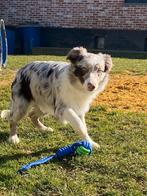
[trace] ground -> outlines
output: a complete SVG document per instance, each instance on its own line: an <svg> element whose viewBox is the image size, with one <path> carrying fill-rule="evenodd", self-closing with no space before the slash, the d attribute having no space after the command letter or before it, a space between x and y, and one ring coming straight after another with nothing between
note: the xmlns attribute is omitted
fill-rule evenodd
<svg viewBox="0 0 147 196"><path fill-rule="evenodd" d="M23 176L16 174L17 169L24 164L55 152L58 148L71 143L79 139L78 135L74 132L70 126L64 126L58 123L52 118L43 118L44 123L54 128L53 134L48 132L42 133L35 129L28 118L20 122L18 131L20 136L21 142L18 146L11 145L7 142L9 130L8 123L0 121L0 195L91 195L147 195L146 184L146 159L145 155L146 151L146 133L147 101L146 97L147 87L147 59L112 58L114 65L110 76L110 80L108 85L104 92L99 95L94 102L89 113L87 114L86 119L90 135L102 146L99 151L94 150L92 156L88 157L78 157L68 161L57 162L57 161L31 169L28 174ZM27 63L33 60L65 60L65 57L53 56L10 56L8 60L8 67L0 72L0 110L7 108L9 104L10 88L11 83L18 68Z"/></svg>
<svg viewBox="0 0 147 196"><path fill-rule="evenodd" d="M97 98L94 103L94 105L102 105L106 106L110 109L119 109L125 111L139 111L146 112L147 110L147 100L146 96L147 90L147 76L136 76L116 74L115 75L113 74L110 78L110 82L109 82L107 87L105 91L99 96Z"/></svg>

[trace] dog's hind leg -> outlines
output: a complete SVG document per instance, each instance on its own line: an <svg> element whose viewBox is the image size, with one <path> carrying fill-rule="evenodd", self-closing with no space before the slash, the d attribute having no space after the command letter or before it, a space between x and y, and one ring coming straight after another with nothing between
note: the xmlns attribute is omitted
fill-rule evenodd
<svg viewBox="0 0 147 196"><path fill-rule="evenodd" d="M47 127L40 122L39 118L44 115L36 105L35 108L34 106L32 110L29 114L29 118L30 117L33 124L42 131L48 131L52 132L54 130L52 128L48 127Z"/></svg>
<svg viewBox="0 0 147 196"><path fill-rule="evenodd" d="M84 124L80 118L73 110L68 108L67 110L66 108L63 114L63 119L68 120L66 121L70 122L71 125L75 131L79 131L79 132L83 139L85 139L91 143L92 143L92 144L95 148L99 148L100 147L99 144L98 144L91 139L87 131L87 128L85 124Z"/></svg>
<svg viewBox="0 0 147 196"><path fill-rule="evenodd" d="M10 125L10 129L9 142L12 143L16 144L19 143L19 139L17 135L16 129L18 121L22 119L25 115L27 112L28 108L30 104L25 98L21 97L17 97L17 98L14 99L16 100L12 100L10 111L9 120Z"/></svg>

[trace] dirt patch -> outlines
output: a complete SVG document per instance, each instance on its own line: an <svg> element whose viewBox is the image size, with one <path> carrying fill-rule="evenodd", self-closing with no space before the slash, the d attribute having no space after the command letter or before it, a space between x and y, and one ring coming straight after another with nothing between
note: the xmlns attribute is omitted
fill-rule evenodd
<svg viewBox="0 0 147 196"><path fill-rule="evenodd" d="M101 105L108 106L108 108L113 109L119 109L128 111L140 111L147 112L147 76L141 76L121 75L117 74L111 76L107 87L104 92L99 95L94 102L94 105Z"/></svg>
<svg viewBox="0 0 147 196"><path fill-rule="evenodd" d="M104 92L99 95L96 99L93 104L98 105L107 106L109 110L113 109L119 109L127 111L140 111L147 112L147 76L134 76L128 75L113 74L110 78L109 82ZM13 79L16 72L10 70L8 71L9 70L0 72L0 89L5 88L5 87L9 89Z"/></svg>
<svg viewBox="0 0 147 196"><path fill-rule="evenodd" d="M0 89L7 87L11 87L10 86L15 76L16 72L9 70L5 71L7 70L1 70L0 73Z"/></svg>

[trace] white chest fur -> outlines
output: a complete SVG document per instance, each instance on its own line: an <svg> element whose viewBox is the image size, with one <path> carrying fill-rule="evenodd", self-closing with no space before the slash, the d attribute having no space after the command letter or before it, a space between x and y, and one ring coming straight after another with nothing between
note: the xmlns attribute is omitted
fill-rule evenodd
<svg viewBox="0 0 147 196"><path fill-rule="evenodd" d="M104 80L101 81L97 90L93 92L83 91L77 88L70 83L68 77L67 78L65 74L63 78L62 77L62 82L60 94L62 100L67 106L67 107L71 108L79 115L85 114L89 109L89 107L94 98L101 92L103 91L108 81L108 77L107 76L102 79Z"/></svg>

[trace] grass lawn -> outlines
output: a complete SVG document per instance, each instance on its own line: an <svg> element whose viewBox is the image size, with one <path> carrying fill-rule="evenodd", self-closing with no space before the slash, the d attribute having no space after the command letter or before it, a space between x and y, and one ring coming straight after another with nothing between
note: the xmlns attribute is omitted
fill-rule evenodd
<svg viewBox="0 0 147 196"><path fill-rule="evenodd" d="M121 107L115 108L110 106L104 101L99 105L97 101L94 107L93 105L86 117L87 124L90 136L102 146L99 151L94 150L92 156L86 157L77 157L67 161L57 162L53 161L48 164L33 168L29 170L27 175L19 175L15 173L22 165L53 153L60 147L70 144L79 139L78 135L74 132L70 126L64 126L59 123L53 118L44 118L42 119L46 125L50 125L54 129L53 133L46 132L42 133L35 129L27 117L19 123L18 131L21 141L18 145L8 144L9 124L0 120L0 195L9 196L9 195L26 196L30 195L37 196L63 195L68 196L95 196L99 195L108 196L136 196L147 195L146 183L147 178L146 165L147 161L146 156L147 118L147 111L144 104L141 108L145 108L137 111L138 107L135 111L130 108L126 110ZM0 110L6 109L9 105L10 89L10 85L17 69L23 65L33 60L56 60L60 61L65 60L65 57L53 56L10 56L8 60L8 69L0 71ZM111 75L113 82L114 78L119 76L136 77L146 80L147 68L147 60L139 59L113 58L114 66ZM107 91L101 96L108 97ZM128 102L126 96L124 101L123 105ZM147 81L143 81L144 85L147 84ZM120 89L125 93L125 89ZM134 97L131 102L135 102ZM136 94L136 98L140 95ZM119 93L116 90L115 94Z"/></svg>

